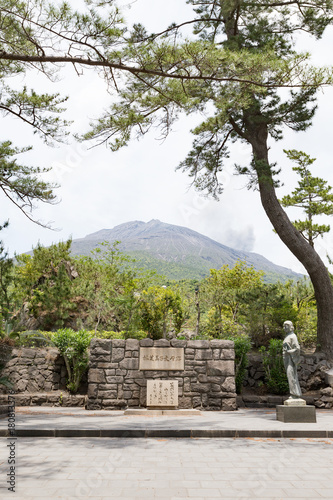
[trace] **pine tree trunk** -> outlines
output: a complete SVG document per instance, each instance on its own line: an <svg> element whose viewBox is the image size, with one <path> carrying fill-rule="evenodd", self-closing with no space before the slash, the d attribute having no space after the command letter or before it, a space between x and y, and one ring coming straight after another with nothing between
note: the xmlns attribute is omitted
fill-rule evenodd
<svg viewBox="0 0 333 500"><path fill-rule="evenodd" d="M268 165L268 153L266 128L264 125L262 129L262 134L258 133L258 128L250 141L252 146L255 162L255 168L258 175L259 188L262 205L267 215L278 235L283 242L302 264L308 273L314 287L315 296L317 305L317 349L324 352L328 359L333 359L333 288L328 271L324 263L314 249L302 236L292 224L277 198L270 169Z"/></svg>

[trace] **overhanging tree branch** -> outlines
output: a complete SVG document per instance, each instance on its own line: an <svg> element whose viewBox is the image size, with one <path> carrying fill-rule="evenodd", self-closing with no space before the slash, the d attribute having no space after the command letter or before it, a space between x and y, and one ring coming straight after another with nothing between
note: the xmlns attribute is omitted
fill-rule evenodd
<svg viewBox="0 0 333 500"><path fill-rule="evenodd" d="M41 64L50 63L52 64L63 63L75 65L76 64L89 67L106 68L117 70L137 76L143 74L165 78L184 81L205 81L222 83L231 82L251 85L256 87L265 88L297 88L326 86L331 84L333 80L332 72L329 68L324 76L321 72L321 81L299 82L290 82L284 83L280 82L261 82L258 80L233 76L217 76L215 71L210 74L191 74L185 69L186 74L172 73L166 71L151 69L144 67L138 67L106 60L97 60L81 57L38 55L32 55L9 53L0 50L0 60L15 61L30 63L37 63Z"/></svg>

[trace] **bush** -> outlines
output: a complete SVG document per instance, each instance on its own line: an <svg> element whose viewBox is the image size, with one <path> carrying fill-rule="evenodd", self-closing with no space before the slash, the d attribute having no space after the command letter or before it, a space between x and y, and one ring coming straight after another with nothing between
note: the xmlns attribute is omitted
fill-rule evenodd
<svg viewBox="0 0 333 500"><path fill-rule="evenodd" d="M263 367L264 367L266 383L269 390L274 394L285 394L289 392L289 386L283 362L282 349L283 343L283 339L271 339L268 348L262 347L259 350L262 355Z"/></svg>
<svg viewBox="0 0 333 500"><path fill-rule="evenodd" d="M26 347L33 347L31 348L43 347L51 345L55 345L51 339L54 332L37 330L27 330L29 331L18 332L17 335L18 339L16 345Z"/></svg>
<svg viewBox="0 0 333 500"><path fill-rule="evenodd" d="M248 335L242 335L234 337L231 336L227 339L234 341L235 355L235 373L236 391L239 395L241 393L244 379L248 362L248 357L247 355L251 348L251 341Z"/></svg>
<svg viewBox="0 0 333 500"><path fill-rule="evenodd" d="M242 334L243 329L241 325L236 322L228 315L223 313L220 315L218 310L216 307L212 307L203 315L202 324L202 329L205 335L214 338L225 338L229 336L235 337Z"/></svg>
<svg viewBox="0 0 333 500"><path fill-rule="evenodd" d="M297 322L297 335L301 346L306 347L315 347L317 340L317 313L315 308L305 307L300 310Z"/></svg>
<svg viewBox="0 0 333 500"><path fill-rule="evenodd" d="M52 336L52 341L56 347L57 347L64 358L68 375L68 380L67 387L70 392L76 393L79 387L82 377L88 366L88 349L90 342L93 337L92 333L85 330L73 331L75 330L69 329L58 329Z"/></svg>
<svg viewBox="0 0 333 500"><path fill-rule="evenodd" d="M1 362L0 365L0 386L4 386L9 389L13 389L14 387L13 383L5 376L1 376L1 373L4 368L4 366Z"/></svg>
<svg viewBox="0 0 333 500"><path fill-rule="evenodd" d="M109 331L105 331L97 332L95 336L96 338L107 339L124 339L128 338L137 339L139 340L147 337L147 333L146 332L141 330L138 330L129 334L128 334L124 331L119 332ZM94 336L94 334L92 331L92 335Z"/></svg>

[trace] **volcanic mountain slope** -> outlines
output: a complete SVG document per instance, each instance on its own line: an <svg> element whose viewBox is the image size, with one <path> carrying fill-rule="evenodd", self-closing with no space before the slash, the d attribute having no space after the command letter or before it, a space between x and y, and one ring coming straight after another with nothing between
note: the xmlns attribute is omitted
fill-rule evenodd
<svg viewBox="0 0 333 500"><path fill-rule="evenodd" d="M258 270L263 270L266 274L266 281L273 281L299 278L301 276L286 268L274 264L259 254L233 249L215 241L197 232L185 227L167 224L154 219L147 223L140 221L128 222L117 226L112 229L103 229L80 239L72 240L72 254L77 255L87 255L102 242L106 241L112 243L120 241L119 250L136 259L135 266L147 269L153 269L170 279L200 279L208 275L211 268L218 269L225 264L233 267L237 260L246 261L248 265L252 265Z"/></svg>

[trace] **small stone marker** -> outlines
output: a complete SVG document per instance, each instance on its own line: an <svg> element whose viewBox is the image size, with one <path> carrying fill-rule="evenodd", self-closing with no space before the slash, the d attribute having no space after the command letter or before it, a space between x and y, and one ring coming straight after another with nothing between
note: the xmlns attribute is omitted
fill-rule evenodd
<svg viewBox="0 0 333 500"><path fill-rule="evenodd" d="M151 380L147 380L147 408L173 408L178 407L178 380L168 380L155 379Z"/></svg>
<svg viewBox="0 0 333 500"><path fill-rule="evenodd" d="M141 347L139 357L139 370L181 371L184 370L184 348L171 348L167 347L163 348L157 347L153 347L149 348Z"/></svg>

